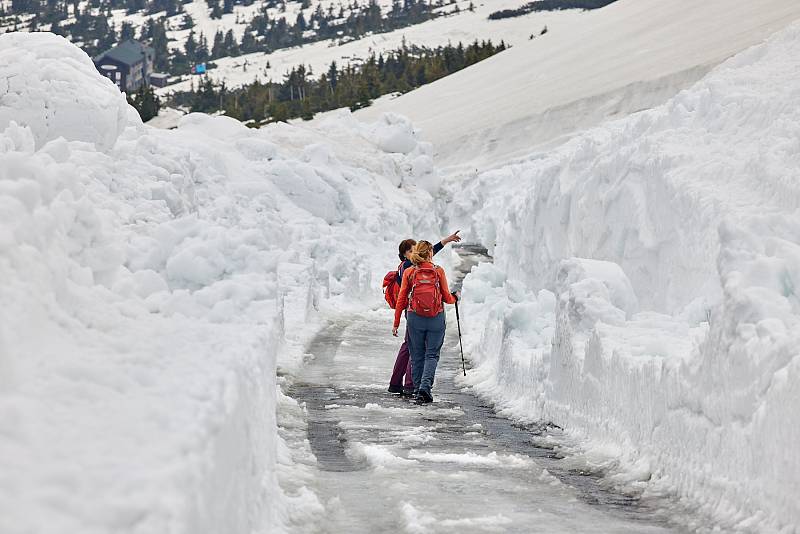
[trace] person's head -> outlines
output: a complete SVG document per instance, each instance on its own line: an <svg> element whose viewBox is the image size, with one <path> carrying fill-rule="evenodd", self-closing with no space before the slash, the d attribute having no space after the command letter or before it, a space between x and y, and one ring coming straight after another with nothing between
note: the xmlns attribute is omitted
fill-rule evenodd
<svg viewBox="0 0 800 534"><path fill-rule="evenodd" d="M406 239L401 242L399 246L399 257L401 261L409 259L409 255L416 244L416 241L412 239Z"/></svg>
<svg viewBox="0 0 800 534"><path fill-rule="evenodd" d="M416 266L424 262L430 262L433 255L433 247L431 243L425 240L417 242L411 252L409 258Z"/></svg>

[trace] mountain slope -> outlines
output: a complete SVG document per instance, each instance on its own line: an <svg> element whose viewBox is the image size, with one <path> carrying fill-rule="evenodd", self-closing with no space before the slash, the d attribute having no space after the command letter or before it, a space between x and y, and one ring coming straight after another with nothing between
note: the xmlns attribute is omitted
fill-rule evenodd
<svg viewBox="0 0 800 534"><path fill-rule="evenodd" d="M479 4L473 13L467 10L470 2L461 0L459 13L385 33L370 34L358 39L340 43L330 40L319 41L301 46L281 49L268 54L255 53L215 60L217 68L208 72L208 76L231 87L253 82L257 79L278 81L293 68L304 64L318 74L324 73L332 61L340 65L359 64L373 52L377 54L400 49L404 44L426 47L436 47L458 42L469 43L477 39L499 41L515 44L526 41L531 33L537 34L546 26L551 30L568 31L574 19L585 17L584 13L573 10L549 12L538 12L519 17L500 20L489 20L488 15L495 10L515 7L519 4L514 0L495 0L490 4ZM162 89L165 94L175 91L189 90L193 82L189 79ZM178 42L185 42L186 33L174 32Z"/></svg>
<svg viewBox="0 0 800 534"><path fill-rule="evenodd" d="M594 125L608 117L622 115L659 104L700 78L712 67L734 54L758 42L800 17L800 3L793 0L766 0L758 3L745 0L711 0L703 2L688 0L622 0L573 20L569 31L553 32L522 44L478 65L393 100L382 101L358 113L363 118L373 118L386 111L398 112L410 118L426 140L435 144L439 164L462 165L466 168L484 167L530 151L531 147L582 127Z"/></svg>

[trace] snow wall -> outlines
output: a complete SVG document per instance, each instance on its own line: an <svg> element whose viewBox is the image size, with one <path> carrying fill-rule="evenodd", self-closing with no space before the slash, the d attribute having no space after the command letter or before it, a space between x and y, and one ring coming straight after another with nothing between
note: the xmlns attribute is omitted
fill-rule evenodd
<svg viewBox="0 0 800 534"><path fill-rule="evenodd" d="M551 420L585 443L594 460L619 472L617 480L649 492L675 492L727 530L792 532L800 522L800 455L795 454L800 435L800 152L800 26L796 25L724 63L696 85L657 108L587 131L552 152L537 154L449 186L454 201L449 214L491 249L496 263L480 265L464 282L465 343L477 368L468 380L509 414L528 421Z"/></svg>
<svg viewBox="0 0 800 534"><path fill-rule="evenodd" d="M408 122L390 115L371 125L360 124L344 113L312 129L284 124L253 131L232 119L189 114L174 132L146 128L110 81L100 76L87 56L64 39L44 33L0 35L0 279L0 533L221 533L280 532L291 518L286 505L293 496L280 494L276 473L281 451L276 424L276 368L292 370L302 359L302 345L318 324L316 309L381 298L375 288L388 267L370 250L391 251L402 237L432 232L431 195L414 183L437 187L427 145L417 143Z"/></svg>

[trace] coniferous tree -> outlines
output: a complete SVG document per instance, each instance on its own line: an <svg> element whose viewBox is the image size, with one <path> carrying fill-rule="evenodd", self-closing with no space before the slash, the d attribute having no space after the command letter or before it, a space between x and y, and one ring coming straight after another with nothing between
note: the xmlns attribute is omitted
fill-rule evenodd
<svg viewBox="0 0 800 534"><path fill-rule="evenodd" d="M246 29L243 35L240 48L242 53L248 53L256 51L257 45L255 38L250 30L251 29Z"/></svg>
<svg viewBox="0 0 800 534"><path fill-rule="evenodd" d="M248 29L254 32L260 36L264 36L267 32L270 23L268 13L266 8L264 8L261 13L255 16L250 22Z"/></svg>
<svg viewBox="0 0 800 534"><path fill-rule="evenodd" d="M123 21L121 27L119 41L125 41L129 39L133 39L135 37L135 33L134 28L131 22L127 21Z"/></svg>
<svg viewBox="0 0 800 534"><path fill-rule="evenodd" d="M124 5L127 14L132 14L136 13L145 9L145 0L124 0Z"/></svg>
<svg viewBox="0 0 800 534"><path fill-rule="evenodd" d="M330 65L327 74L327 78L332 93L336 90L338 82L338 72L336 62L332 61Z"/></svg>
<svg viewBox="0 0 800 534"><path fill-rule="evenodd" d="M302 11L298 15L295 24L295 32L301 39L303 33L307 28L307 23Z"/></svg>
<svg viewBox="0 0 800 534"><path fill-rule="evenodd" d="M311 104L310 99L307 98L302 101L300 113L300 117L304 120L309 120L313 119L314 115Z"/></svg>
<svg viewBox="0 0 800 534"><path fill-rule="evenodd" d="M211 80L206 75L201 82L197 90L193 93L193 97L189 107L192 112L212 112L217 110L218 98Z"/></svg>
<svg viewBox="0 0 800 534"><path fill-rule="evenodd" d="M209 58L209 51L207 41L203 33L201 33L198 41L195 53L195 59L196 63L202 63L206 62Z"/></svg>
<svg viewBox="0 0 800 534"><path fill-rule="evenodd" d="M240 53L239 47L236 42L232 29L225 34L225 37L223 43L223 47L228 56L238 56Z"/></svg>
<svg viewBox="0 0 800 534"><path fill-rule="evenodd" d="M50 32L54 34L65 36L65 32L64 31L61 27L59 23L59 20L55 20L51 23ZM0 14L1 17L3 15L1 14Z"/></svg>
<svg viewBox="0 0 800 534"><path fill-rule="evenodd" d="M29 12L33 3L31 0L12 0L11 5L12 13L17 14L24 14Z"/></svg>
<svg viewBox="0 0 800 534"><path fill-rule="evenodd" d="M214 40L211 51L211 59L215 59L224 55L224 50L223 46L224 36L221 30L218 30L214 36Z"/></svg>
<svg viewBox="0 0 800 534"><path fill-rule="evenodd" d="M139 41L146 41L152 38L154 20L152 18L148 18L148 19L144 21L140 30Z"/></svg>
<svg viewBox="0 0 800 534"><path fill-rule="evenodd" d="M189 72L191 63L185 53L180 50L172 50L168 72L172 74L181 75Z"/></svg>
<svg viewBox="0 0 800 534"><path fill-rule="evenodd" d="M167 17L171 17L176 15L182 11L182 4L177 0L167 0L165 12Z"/></svg>
<svg viewBox="0 0 800 534"><path fill-rule="evenodd" d="M211 6L210 19L221 19L223 13L222 8L220 5L219 0L214 0L211 2Z"/></svg>
<svg viewBox="0 0 800 534"><path fill-rule="evenodd" d="M181 20L181 25L180 23L179 29L184 30L188 29L192 29L195 25L193 18L187 13L186 13Z"/></svg>
<svg viewBox="0 0 800 534"><path fill-rule="evenodd" d="M185 43L184 46L185 53L188 61L192 62L196 60L196 57L198 45L195 40L194 31L190 30L189 34Z"/></svg>
<svg viewBox="0 0 800 534"><path fill-rule="evenodd" d="M152 118L158 115L160 107L160 101L150 86L146 85L142 85L136 93L127 97L129 104L133 106L138 112L143 122L147 122Z"/></svg>
<svg viewBox="0 0 800 534"><path fill-rule="evenodd" d="M161 19L153 24L151 46L153 48L155 57L154 60L154 69L161 71L166 71L169 67L169 60L168 39L164 19Z"/></svg>

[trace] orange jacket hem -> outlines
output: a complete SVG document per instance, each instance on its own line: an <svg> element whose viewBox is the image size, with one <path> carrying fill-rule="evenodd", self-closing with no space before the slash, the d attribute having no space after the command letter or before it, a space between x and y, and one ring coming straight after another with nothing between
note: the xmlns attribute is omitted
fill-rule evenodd
<svg viewBox="0 0 800 534"><path fill-rule="evenodd" d="M411 267L404 271L400 290L399 291L397 303L395 309L394 328L399 327L403 311L405 311L409 303L408 296L411 290L411 281L415 268ZM440 266L435 266L440 279L440 289L442 293L443 302L449 304L454 304L457 300L450 292L444 270ZM433 266L433 264L427 262L419 265L422 266Z"/></svg>

